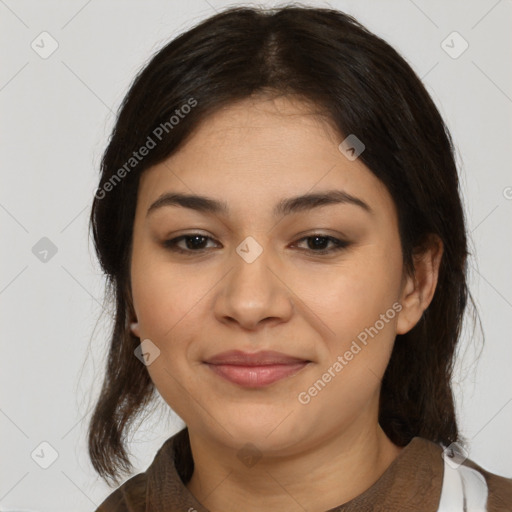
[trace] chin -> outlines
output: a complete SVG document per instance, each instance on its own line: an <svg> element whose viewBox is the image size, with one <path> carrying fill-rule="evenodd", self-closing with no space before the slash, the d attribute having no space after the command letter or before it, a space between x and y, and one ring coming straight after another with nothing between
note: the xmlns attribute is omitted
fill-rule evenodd
<svg viewBox="0 0 512 512"><path fill-rule="evenodd" d="M259 415L252 412L248 412L240 417L231 418L227 415L222 417L229 418L226 424L229 434L221 428L218 432L222 437L223 442L235 447L239 447L249 443L266 452L280 452L301 442L302 436L307 434L296 427L296 418L286 410L283 415L283 409L280 409L280 414L266 414L263 412ZM289 414L288 418L285 417Z"/></svg>

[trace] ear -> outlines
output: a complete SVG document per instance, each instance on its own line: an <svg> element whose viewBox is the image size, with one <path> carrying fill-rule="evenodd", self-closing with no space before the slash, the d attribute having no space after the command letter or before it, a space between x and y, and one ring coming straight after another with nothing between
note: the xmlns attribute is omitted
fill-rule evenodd
<svg viewBox="0 0 512 512"><path fill-rule="evenodd" d="M140 338L140 328L139 324L137 320L137 315L134 308L133 304L131 300L131 294L130 294L127 307L128 311L127 313L128 319L136 319L132 322L129 320L130 322L130 330L135 336Z"/></svg>
<svg viewBox="0 0 512 512"><path fill-rule="evenodd" d="M140 338L139 322L134 322L130 324L130 329L132 333L136 336Z"/></svg>
<svg viewBox="0 0 512 512"><path fill-rule="evenodd" d="M414 266L414 276L406 276L405 281L402 287L402 292L400 300L402 307L397 320L397 334L404 334L411 330L418 322L429 305L434 295L438 279L440 265L444 248L441 239L436 234L430 234L427 238L426 242L420 248L416 249L413 256Z"/></svg>
<svg viewBox="0 0 512 512"><path fill-rule="evenodd" d="M132 294L131 289L131 284L130 280L125 282L124 291L124 295L127 319L136 319L132 322L130 322L130 330L135 336L140 338L140 329L139 324L137 320L138 317L134 307Z"/></svg>

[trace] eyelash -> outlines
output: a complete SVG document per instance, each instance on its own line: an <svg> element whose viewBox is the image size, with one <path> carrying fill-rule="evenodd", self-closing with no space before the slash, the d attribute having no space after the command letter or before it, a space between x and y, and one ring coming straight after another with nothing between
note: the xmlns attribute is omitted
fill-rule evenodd
<svg viewBox="0 0 512 512"><path fill-rule="evenodd" d="M186 234L173 239L166 240L161 244L167 249L177 253L191 255L194 253L202 254L206 249L193 250L187 249L183 249L177 246L178 242L185 239L191 239L197 237L204 239L214 240L210 237L197 233L192 233ZM309 249L305 250L315 255L325 255L339 251L348 247L350 243L331 236L319 234L314 234L301 238L296 242L301 242L309 239L318 238L327 240L335 244L335 247L330 249L317 250Z"/></svg>

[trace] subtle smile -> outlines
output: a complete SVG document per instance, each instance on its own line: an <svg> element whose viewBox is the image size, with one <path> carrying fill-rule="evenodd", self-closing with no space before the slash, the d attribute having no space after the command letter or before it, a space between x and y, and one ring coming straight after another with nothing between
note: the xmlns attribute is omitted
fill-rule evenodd
<svg viewBox="0 0 512 512"><path fill-rule="evenodd" d="M295 374L308 365L311 361L290 356L276 352L271 351L267 351L255 353L246 353L239 351L230 351L217 355L204 362L217 375L233 383L244 387L253 388L263 387Z"/></svg>

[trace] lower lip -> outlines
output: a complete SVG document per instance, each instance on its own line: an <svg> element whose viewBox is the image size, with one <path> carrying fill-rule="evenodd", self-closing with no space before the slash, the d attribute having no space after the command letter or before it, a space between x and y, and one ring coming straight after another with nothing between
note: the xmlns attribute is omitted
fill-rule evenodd
<svg viewBox="0 0 512 512"><path fill-rule="evenodd" d="M281 364L258 366L224 365L216 364L208 364L209 367L217 374L229 381L238 385L251 388L257 388L266 386L295 374L306 366L309 362L306 361L294 364Z"/></svg>

